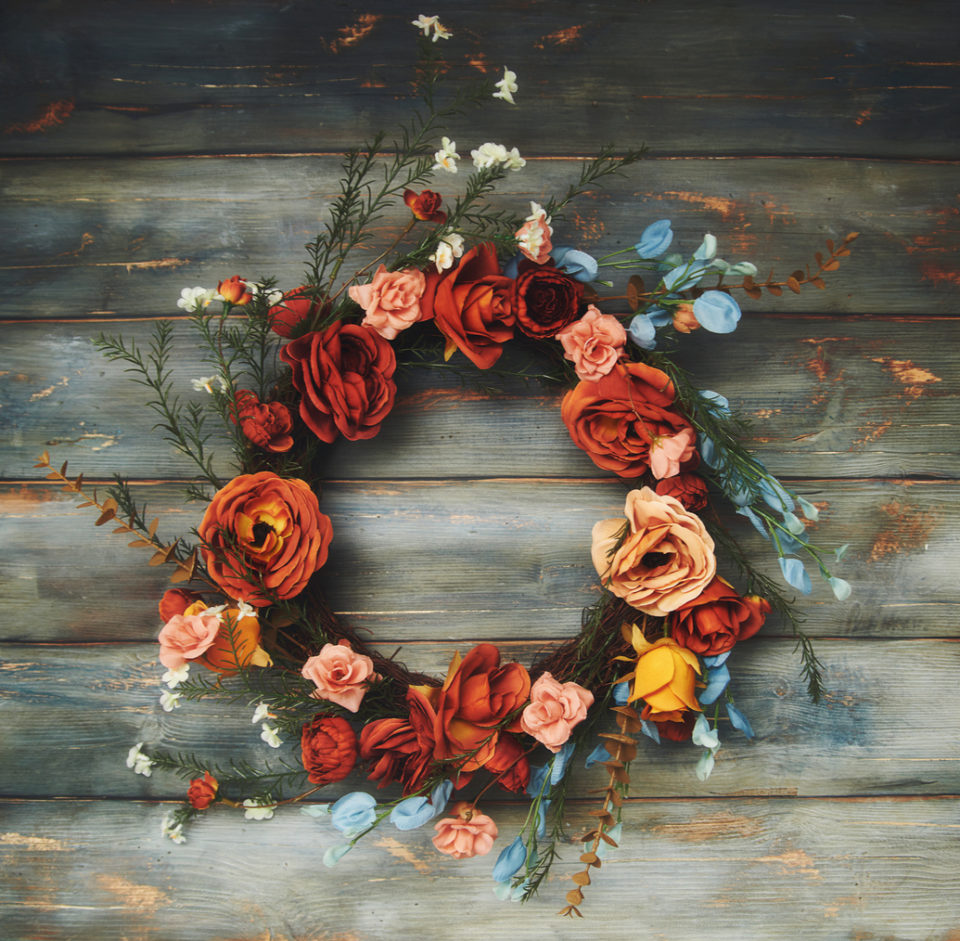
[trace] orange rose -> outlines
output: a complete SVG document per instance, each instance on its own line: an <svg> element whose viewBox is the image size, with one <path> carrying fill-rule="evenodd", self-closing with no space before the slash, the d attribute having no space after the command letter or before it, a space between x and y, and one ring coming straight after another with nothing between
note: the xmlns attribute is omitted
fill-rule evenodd
<svg viewBox="0 0 960 941"><path fill-rule="evenodd" d="M636 624L622 627L624 639L632 645L638 656L633 671L622 679L632 681L628 703L642 698L646 703L642 716L657 721L658 715L666 721L681 721L686 710L701 711L696 694L696 680L700 672L699 660L695 654L678 644L671 638L661 638L653 643L648 642Z"/></svg>
<svg viewBox="0 0 960 941"><path fill-rule="evenodd" d="M235 306L244 306L252 299L253 295L249 290L246 282L239 276L235 275L218 283L217 290L221 297L227 302Z"/></svg>
<svg viewBox="0 0 960 941"><path fill-rule="evenodd" d="M671 496L680 501L687 510L694 511L704 509L708 504L708 486L705 480L697 474L685 472L658 481L655 488L657 494Z"/></svg>
<svg viewBox="0 0 960 941"><path fill-rule="evenodd" d="M203 777L191 780L187 792L188 801L196 810L205 810L216 798L218 787L218 781L213 775L205 771Z"/></svg>
<svg viewBox="0 0 960 941"><path fill-rule="evenodd" d="M671 635L677 643L703 656L714 656L732 649L736 642L752 636L761 628L771 607L768 601L758 596L741 597L727 581L717 575L698 597L677 609L672 620Z"/></svg>
<svg viewBox="0 0 960 941"><path fill-rule="evenodd" d="M500 666L500 652L493 644L479 644L461 660L459 653L454 655L443 687L411 687L412 692L422 695L433 709L436 718L434 728L434 759L441 761L460 761L459 770L472 771L484 765L496 751L499 724L525 704L530 692L530 678L526 669L518 663L510 663Z"/></svg>
<svg viewBox="0 0 960 941"><path fill-rule="evenodd" d="M272 661L268 653L260 646L261 632L258 618L249 606L244 611L236 607L228 607L220 612L220 627L212 642L196 660L215 672L231 675L248 666L271 666ZM201 615L208 607L203 601L197 601L185 610L185 615Z"/></svg>
<svg viewBox="0 0 960 941"><path fill-rule="evenodd" d="M649 472L650 445L659 437L670 437L685 429L693 430L685 418L669 408L675 400L675 388L666 373L642 363L621 363L615 365L610 373L595 382L582 381L564 396L561 412L562 418L574 443L585 452L598 467L612 471L625 478L635 478ZM680 469L685 470L691 464L687 461Z"/></svg>
<svg viewBox="0 0 960 941"><path fill-rule="evenodd" d="M465 254L456 268L444 273L427 272L425 291L420 301L421 319L434 318L438 330L446 337L448 354L459 348L480 370L490 368L502 354L502 345L513 337L515 320L512 306L513 280L501 274L493 243L484 243L473 248Z"/></svg>
<svg viewBox="0 0 960 941"><path fill-rule="evenodd" d="M227 595L258 607L300 594L309 579L326 562L332 530L329 518L320 512L316 496L303 480L280 478L268 471L238 476L215 494L197 531L202 542L201 550L209 575Z"/></svg>
<svg viewBox="0 0 960 941"><path fill-rule="evenodd" d="M625 506L626 517L599 521L593 528L592 561L606 588L632 606L646 614L663 617L700 595L716 573L714 543L699 518L689 512L674 498L657 494L648 487L628 493Z"/></svg>
<svg viewBox="0 0 960 941"><path fill-rule="evenodd" d="M356 763L357 753L357 738L347 720L337 716L316 715L311 722L303 724L301 740L302 763L308 774L308 780L315 784L321 785L342 780L348 776Z"/></svg>

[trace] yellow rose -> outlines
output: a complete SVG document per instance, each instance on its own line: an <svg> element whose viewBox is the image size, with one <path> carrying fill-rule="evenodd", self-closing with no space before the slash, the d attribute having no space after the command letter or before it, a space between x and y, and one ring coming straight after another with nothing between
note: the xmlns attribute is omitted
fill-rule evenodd
<svg viewBox="0 0 960 941"><path fill-rule="evenodd" d="M697 655L678 644L671 637L664 637L650 644L636 624L623 626L623 636L638 654L633 672L622 679L632 681L629 703L643 698L647 705L646 716L656 721L658 715L673 712L680 713L684 710L702 711L696 697L696 680L701 671ZM628 656L617 659L629 660Z"/></svg>

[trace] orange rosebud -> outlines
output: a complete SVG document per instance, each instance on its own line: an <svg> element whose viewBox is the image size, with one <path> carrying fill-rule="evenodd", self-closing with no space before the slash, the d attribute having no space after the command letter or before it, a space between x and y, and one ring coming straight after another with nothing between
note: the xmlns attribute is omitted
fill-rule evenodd
<svg viewBox="0 0 960 941"><path fill-rule="evenodd" d="M253 295L248 289L247 283L239 276L233 276L218 283L217 290L221 297L227 302L234 306L244 306L252 299Z"/></svg>
<svg viewBox="0 0 960 941"><path fill-rule="evenodd" d="M191 780L187 792L187 799L196 810L205 810L216 798L219 786L217 779L205 770L203 777Z"/></svg>
<svg viewBox="0 0 960 941"><path fill-rule="evenodd" d="M673 318L673 327L679 332L688 334L701 327L695 316L692 303L681 303L674 309Z"/></svg>
<svg viewBox="0 0 960 941"><path fill-rule="evenodd" d="M418 194L408 188L403 195L404 202L412 212L416 219L423 221L442 223L446 222L447 214L440 209L442 198L439 193L426 189Z"/></svg>
<svg viewBox="0 0 960 941"><path fill-rule="evenodd" d="M659 714L669 721L679 721L685 710L702 711L696 696L696 679L700 672L699 660L695 654L678 644L671 638L661 638L651 644L635 623L623 627L623 638L632 645L638 655L633 672L621 679L632 681L629 703L642 698L646 703L645 717L656 721ZM630 659L625 656L617 659Z"/></svg>

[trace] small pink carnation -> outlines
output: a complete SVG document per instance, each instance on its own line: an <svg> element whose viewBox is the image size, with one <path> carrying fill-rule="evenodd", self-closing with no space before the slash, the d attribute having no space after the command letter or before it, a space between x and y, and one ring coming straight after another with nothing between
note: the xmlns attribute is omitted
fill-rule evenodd
<svg viewBox="0 0 960 941"><path fill-rule="evenodd" d="M426 280L423 272L412 268L390 272L381 264L369 284L349 286L348 295L366 311L362 323L371 327L385 339L392 340L403 330L415 323L421 316L420 300L426 287Z"/></svg>
<svg viewBox="0 0 960 941"><path fill-rule="evenodd" d="M649 464L652 475L658 479L663 479L673 477L679 473L681 464L689 460L694 454L695 432L689 428L684 428L675 435L659 437L651 443L649 451L650 457Z"/></svg>
<svg viewBox="0 0 960 941"><path fill-rule="evenodd" d="M551 238L553 230L545 210L535 202L531 202L531 215L527 217L525 223L515 234L519 249L523 255L538 265L542 265L548 260L553 249Z"/></svg>
<svg viewBox="0 0 960 941"><path fill-rule="evenodd" d="M586 717L587 711L594 701L593 693L574 682L560 683L547 671L537 679L531 688L530 701L523 711L520 722L521 729L556 754L567 741L574 727Z"/></svg>
<svg viewBox="0 0 960 941"><path fill-rule="evenodd" d="M170 670L181 669L188 661L202 656L214 643L219 632L221 621L218 614L199 613L190 615L177 614L170 618L161 630L158 639L160 646L159 661Z"/></svg>
<svg viewBox="0 0 960 941"><path fill-rule="evenodd" d="M303 676L313 682L317 688L311 695L316 698L331 701L352 712L356 713L370 683L381 678L375 673L372 659L368 656L354 652L348 641L344 639L337 644L325 644L318 655L308 658L301 670Z"/></svg>
<svg viewBox="0 0 960 941"><path fill-rule="evenodd" d="M498 829L492 818L478 812L465 802L461 802L452 808L459 816L443 818L435 824L436 836L431 840L438 851L458 859L484 855L489 853L498 834Z"/></svg>
<svg viewBox="0 0 960 941"><path fill-rule="evenodd" d="M589 305L583 317L557 333L556 337L563 346L566 359L572 361L578 378L584 381L596 382L613 370L625 345L627 336L624 327L615 316L602 314L594 305Z"/></svg>

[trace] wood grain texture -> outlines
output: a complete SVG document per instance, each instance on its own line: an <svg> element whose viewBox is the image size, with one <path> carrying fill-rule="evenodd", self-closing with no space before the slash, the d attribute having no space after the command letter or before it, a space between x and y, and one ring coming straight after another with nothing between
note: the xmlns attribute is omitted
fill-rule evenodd
<svg viewBox="0 0 960 941"><path fill-rule="evenodd" d="M164 805L133 802L0 802L0 856L6 873L0 897L8 936L32 939L70 937L79 941L142 941L164 936L186 941L378 941L397 938L449 939L452 912L469 914L455 925L470 938L565 940L578 937L698 941L708 935L718 941L775 941L897 938L953 941L960 929L952 887L960 857L956 799L906 800L661 800L632 802L625 806L625 836L586 890L585 919L574 923L556 917L580 848L568 846L540 897L522 906L492 901L489 857L453 862L440 858L429 844L429 829L410 833L385 832L361 843L330 873L319 862L324 850L338 841L328 824L286 811L268 823L241 823L217 813L190 832L187 844L173 846L159 834ZM518 808L495 807L505 839L522 818ZM572 834L588 820L580 803L568 808ZM326 889L335 879L340 891Z"/></svg>
<svg viewBox="0 0 960 941"><path fill-rule="evenodd" d="M804 153L955 157L956 51L949 29L917 29L917 22L949 24L953 9L948 0L932 0L906 5L860 4L849 14L822 0L798 8L781 0L751 0L732 9L703 4L691 11L678 5L527 0L483 6L457 0L445 5L443 16L456 38L442 49L458 76L500 75L504 63L519 72L521 99L536 100L540 121L506 105L483 114L479 136L549 153L593 153L600 139L646 139L658 149L681 153ZM5 38L4 152L23 154L310 152L351 148L377 128L395 125L397 96L407 95L414 36L411 8L379 0L358 8L344 3L276 5L265 0L235 0L210 6L142 0L134 8L100 0L74 10L20 0L8 4Z"/></svg>
<svg viewBox="0 0 960 941"><path fill-rule="evenodd" d="M140 317L178 312L175 303L183 286L209 285L240 271L250 277L275 276L286 289L303 283L304 245L316 233L338 188L340 158L328 156L227 159L135 159L3 162L0 190L6 208L0 226L7 248L0 272L0 318ZM862 235L839 272L828 275L829 289L754 301L743 297L744 309L788 313L956 315L960 290L955 261L960 242L960 163L944 162L801 159L662 159L654 155L572 204L566 219L557 221L555 241L602 254L632 246L648 223L670 217L676 232L675 250L692 254L707 231L717 235L720 258L755 261L765 278L771 268L780 279L812 262L827 241L857 230ZM498 204L525 214L529 200L564 192L580 171L576 159L536 160L499 185ZM402 205L377 224L373 249L405 224L409 213ZM449 196L463 188L465 172L435 182ZM628 273L611 273L620 294Z"/></svg>

